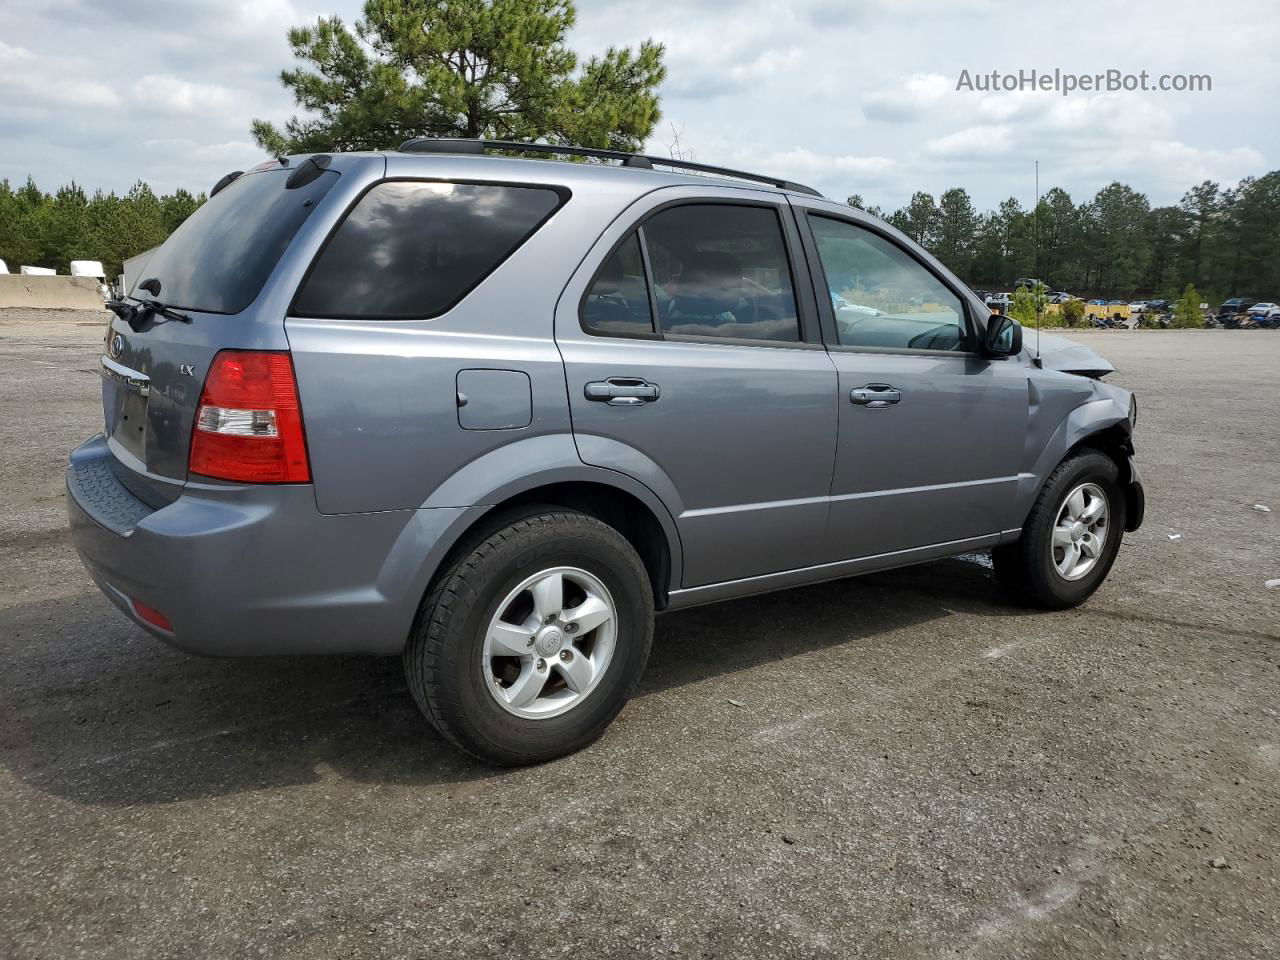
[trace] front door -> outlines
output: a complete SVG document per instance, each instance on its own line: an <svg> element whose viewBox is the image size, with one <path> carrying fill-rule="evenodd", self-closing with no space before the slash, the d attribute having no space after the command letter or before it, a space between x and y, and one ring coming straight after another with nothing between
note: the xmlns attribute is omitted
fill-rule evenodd
<svg viewBox="0 0 1280 960"><path fill-rule="evenodd" d="M556 320L557 342L564 359L575 439L583 461L629 474L652 488L672 511L683 549L683 588L740 579L821 562L837 421L836 372L818 334L811 284L799 272L798 234L789 210L776 194L733 188L671 188L648 195L602 237L562 297Z"/></svg>
<svg viewBox="0 0 1280 960"><path fill-rule="evenodd" d="M816 273L828 346L838 372L838 442L825 551L829 561L882 555L940 544L956 544L1000 533L1015 493L1029 415L1028 370L1020 358L993 360L981 357L976 348L977 329L966 300L945 273L883 229L802 201L796 204L800 227L819 267Z"/></svg>

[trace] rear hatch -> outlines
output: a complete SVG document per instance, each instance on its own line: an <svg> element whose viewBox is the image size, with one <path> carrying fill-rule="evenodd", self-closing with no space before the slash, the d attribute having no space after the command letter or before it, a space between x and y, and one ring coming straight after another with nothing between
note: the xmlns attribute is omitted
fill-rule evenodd
<svg viewBox="0 0 1280 960"><path fill-rule="evenodd" d="M283 310L276 308L271 316L255 302L287 246L340 176L328 169L301 184L289 178L296 170L273 162L234 180L193 213L149 258L130 299L142 305L156 300L170 309L170 317L155 312L134 328L115 316L106 334L102 362L105 433L116 461L116 474L137 497L157 507L177 498L186 479L193 422L207 370L218 351L226 349L287 350ZM142 291L141 285L152 278L159 283L157 293Z"/></svg>

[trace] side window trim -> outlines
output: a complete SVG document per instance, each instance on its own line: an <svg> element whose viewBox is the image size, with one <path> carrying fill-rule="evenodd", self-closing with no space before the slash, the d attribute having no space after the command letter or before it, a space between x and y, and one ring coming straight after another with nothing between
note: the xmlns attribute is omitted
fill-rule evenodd
<svg viewBox="0 0 1280 960"><path fill-rule="evenodd" d="M824 349L820 316L816 316L813 291L805 279L809 274L803 237L796 225L791 207L786 197L780 195L779 201L731 197L684 197L664 202L648 209L632 222L596 267L586 285L578 307L579 327L587 336L620 339L638 339L790 349ZM644 232L645 223L662 212L673 207L709 204L758 207L772 210L776 216L790 275L801 339L788 341L663 333L660 325L648 245ZM652 332L604 333L591 329L584 320L586 300L609 260L633 235L639 238L642 262L650 306Z"/></svg>
<svg viewBox="0 0 1280 960"><path fill-rule="evenodd" d="M834 212L801 206L793 206L809 266L810 277L820 319L823 339L828 350L843 352L971 359L981 354L973 348L977 340L976 326L968 297L956 289L952 283L913 251L887 232L874 226ZM829 295L821 295L829 289L823 264L810 223L810 217L821 217L867 231L891 244L924 270L957 299L963 312L966 346L965 350L938 350L923 348L853 345L839 343L833 306Z"/></svg>
<svg viewBox="0 0 1280 960"><path fill-rule="evenodd" d="M644 226L640 224L635 227L633 231L637 239L639 248L644 282L650 310L650 333L661 339L664 335L659 325L659 313L653 278L653 273Z"/></svg>

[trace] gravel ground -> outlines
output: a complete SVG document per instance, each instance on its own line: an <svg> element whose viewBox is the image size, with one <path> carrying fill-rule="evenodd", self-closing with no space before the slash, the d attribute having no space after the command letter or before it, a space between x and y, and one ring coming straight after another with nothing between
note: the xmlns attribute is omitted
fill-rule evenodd
<svg viewBox="0 0 1280 960"><path fill-rule="evenodd" d="M1128 538L1109 583L1082 610L1033 614L1005 606L981 562L956 560L663 616L642 690L600 742L579 755L537 768L499 773L454 754L413 710L395 659L201 660L172 651L136 630L100 597L76 560L65 529L62 478L66 452L100 424L94 364L106 315L0 312L0 649L0 957L672 957L1275 957L1280 950L1280 592L1263 585L1280 574L1280 334L1259 331L1081 333L1119 367L1113 379L1140 391L1138 446L1149 498L1146 526Z"/></svg>

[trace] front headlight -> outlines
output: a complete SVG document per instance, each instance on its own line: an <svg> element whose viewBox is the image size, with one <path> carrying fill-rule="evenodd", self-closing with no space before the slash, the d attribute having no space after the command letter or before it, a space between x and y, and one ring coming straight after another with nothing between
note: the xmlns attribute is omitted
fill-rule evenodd
<svg viewBox="0 0 1280 960"><path fill-rule="evenodd" d="M1129 410L1129 418L1132 428L1136 427L1138 415L1138 410L1136 398L1136 395L1131 395Z"/></svg>

